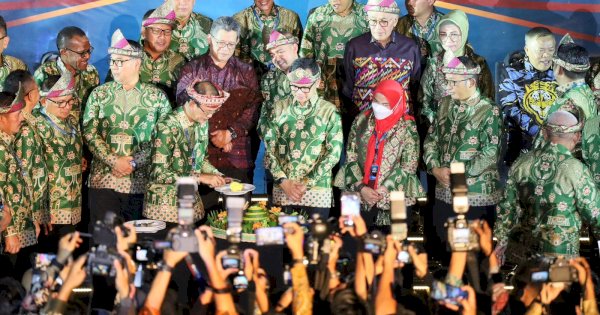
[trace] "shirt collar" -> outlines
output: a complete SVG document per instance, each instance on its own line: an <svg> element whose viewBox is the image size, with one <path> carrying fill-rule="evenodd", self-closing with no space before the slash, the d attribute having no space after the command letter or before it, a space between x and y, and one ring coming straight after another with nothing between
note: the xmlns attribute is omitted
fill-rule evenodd
<svg viewBox="0 0 600 315"><path fill-rule="evenodd" d="M549 140L547 143L547 145L550 149L557 152L560 154L566 155L570 157L572 157L572 155L571 151L567 149L564 145L550 142Z"/></svg>
<svg viewBox="0 0 600 315"><path fill-rule="evenodd" d="M268 19L268 18L277 16L278 12L278 6L274 4L272 9L268 15L263 14L262 11L257 8L256 5L253 4L252 6L252 10L263 20Z"/></svg>
<svg viewBox="0 0 600 315"><path fill-rule="evenodd" d="M463 101L454 101L460 106L458 107L463 107L465 111L469 114L471 114L474 110L480 106L481 102L480 103L481 98L481 94L478 88L473 95L467 99Z"/></svg>
<svg viewBox="0 0 600 315"><path fill-rule="evenodd" d="M396 31L392 31L391 36L391 40L386 47L382 47L380 43L374 39L370 32L369 31L370 37L371 37L370 42L384 49L385 49L391 46L391 45L396 43Z"/></svg>
<svg viewBox="0 0 600 315"><path fill-rule="evenodd" d="M176 116L177 121L179 122L183 130L185 130L191 128L195 125L195 122L192 122L188 117L184 110L184 106L179 106L181 107L177 109Z"/></svg>
<svg viewBox="0 0 600 315"><path fill-rule="evenodd" d="M10 146L12 146L13 142L15 138L14 135L10 135L1 130L0 131L0 140L4 142L6 144Z"/></svg>
<svg viewBox="0 0 600 315"><path fill-rule="evenodd" d="M42 108L40 111L43 115L48 117L49 118L56 124L62 126L68 121L68 118L64 120L64 121L47 111L45 107L42 107Z"/></svg>
<svg viewBox="0 0 600 315"><path fill-rule="evenodd" d="M138 90L136 91L141 92L141 84L142 84L141 80L138 79L138 81L134 87L134 90ZM120 90L124 90L123 84L122 84L118 82L114 81L117 85L117 89Z"/></svg>
<svg viewBox="0 0 600 315"><path fill-rule="evenodd" d="M558 94L564 95L565 94L570 90L584 85L586 84L585 79L580 79L561 85L557 86L556 90Z"/></svg>

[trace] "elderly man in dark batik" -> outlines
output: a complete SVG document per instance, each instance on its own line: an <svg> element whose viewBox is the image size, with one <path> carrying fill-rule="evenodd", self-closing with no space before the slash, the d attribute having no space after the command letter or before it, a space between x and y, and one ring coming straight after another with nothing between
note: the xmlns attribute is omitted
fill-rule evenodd
<svg viewBox="0 0 600 315"><path fill-rule="evenodd" d="M435 176L436 180L433 223L442 246L446 247L447 231L444 225L449 217L455 216L452 205L452 198L450 188L450 167L452 163L463 163L468 189L468 203L470 208L466 216L470 219L485 219L491 227L495 220L495 207L500 197L498 163L502 123L500 112L494 103L480 92L477 86L478 76L481 72L481 67L473 60L465 56L453 57L449 51L443 69L450 94L441 100L438 112L425 140L423 158L429 173ZM447 258L441 250L442 258Z"/></svg>
<svg viewBox="0 0 600 315"><path fill-rule="evenodd" d="M73 114L77 119L80 119L88 98L92 90L100 84L98 72L94 66L89 63L93 49L84 31L77 27L73 26L64 27L59 33L56 42L60 55L59 59L55 61L50 61L43 64L35 71L34 76L39 87L48 76L60 76L67 71L75 78L76 86L76 101L72 108Z"/></svg>
<svg viewBox="0 0 600 315"><path fill-rule="evenodd" d="M343 147L343 140L340 116L338 110L333 104L326 101L317 94L317 87L321 76L319 67L312 59L300 58L293 63L288 76L294 97L281 100L275 103L273 111L269 120L270 125L264 139L269 170L274 178L273 203L280 206L289 207L289 210L300 208L307 210L309 214L319 213L323 219L328 217L329 211L333 204L332 185L332 169L339 161Z"/></svg>
<svg viewBox="0 0 600 315"><path fill-rule="evenodd" d="M212 19L199 13L193 12L194 7L196 0L175 0L175 11L177 19L177 24L172 33L172 37L170 47L171 50L177 52L185 57L188 61L205 53L209 50L207 37L212 24Z"/></svg>
<svg viewBox="0 0 600 315"><path fill-rule="evenodd" d="M27 70L27 67L24 62L17 58L3 54L3 53L8 47L10 40L6 23L3 17L0 15L0 88L4 83L4 82L10 73L17 70Z"/></svg>
<svg viewBox="0 0 600 315"><path fill-rule="evenodd" d="M191 82L186 91L189 97L188 101L174 110L158 123L153 136L154 140L152 151L152 163L149 181L145 199L144 217L174 223L178 223L177 188L175 184L179 177L191 176L200 184L208 185L212 188L221 186L226 183L220 172L208 162L207 149L209 142L208 121L229 97L228 93L206 81L197 80ZM200 195L196 192L194 206L194 220L197 221L203 218L205 213Z"/></svg>
<svg viewBox="0 0 600 315"><path fill-rule="evenodd" d="M259 107L262 99L256 75L251 65L234 56L235 48L239 40L240 30L239 24L232 17L220 17L214 21L209 37L209 44L210 48L208 53L187 63L182 69L181 78L177 86L177 102L181 105L190 100L185 88L193 81L199 79L210 82L220 87L231 95L221 108L211 119L209 127L209 135L211 143L208 147L209 162L227 176L235 178L243 182L251 183L253 178L254 160L250 136L254 134L259 115ZM211 190L205 190L201 192L205 209L212 209L217 207L218 193Z"/></svg>
<svg viewBox="0 0 600 315"><path fill-rule="evenodd" d="M321 85L318 90L325 99L340 108L341 103L339 93L342 89L343 73L343 58L347 42L356 37L369 31L366 13L364 9L364 5L354 0L329 0L327 4L317 7L310 11L301 45L300 57L315 59L321 68L322 76Z"/></svg>
<svg viewBox="0 0 600 315"><path fill-rule="evenodd" d="M580 245L580 232L582 220L590 225L597 240L600 236L600 194L587 167L571 154L580 140L581 124L573 114L560 110L550 115L547 122L543 127L543 133L546 140L543 146L521 156L513 165L510 171L504 197L498 205L498 218L494 233L498 239L496 253L503 258L505 253L509 259L512 251L524 251L550 256L562 256L568 259L578 257ZM514 230L524 234L517 242L509 242L509 236Z"/></svg>
<svg viewBox="0 0 600 315"><path fill-rule="evenodd" d="M141 82L139 74L144 52L138 43L125 39L120 30L116 30L112 37L112 43L109 49L111 69L115 81L106 83L95 89L90 96L83 119L83 133L88 147L93 155L89 184L90 216L92 225L99 219L103 219L106 212L111 211L127 220L140 219L143 208L143 198L149 174L151 141L152 133L158 121L169 113L171 106L164 92L152 84Z"/></svg>
<svg viewBox="0 0 600 315"><path fill-rule="evenodd" d="M269 40L270 35L273 30L286 31L291 33L295 38L302 38L302 26L298 14L295 12L274 4L274 0L253 0L254 4L235 14L233 18L238 22L241 27L239 50L235 53L239 58L248 63L253 63L255 69L259 78L270 68L271 58L265 47Z"/></svg>
<svg viewBox="0 0 600 315"><path fill-rule="evenodd" d="M385 79L395 80L401 84L405 90L414 92L409 94L409 110L412 114L411 99L415 96L421 74L420 50L414 41L393 31L397 23L400 9L394 0L369 0L365 8L368 17L370 32L357 37L348 42L344 57L344 68L346 75L346 79L344 83L343 93L351 102L344 104L343 113L344 134L347 135L355 116L360 112L370 109L373 98L373 90L378 83Z"/></svg>
<svg viewBox="0 0 600 315"><path fill-rule="evenodd" d="M264 137L268 123L268 119L270 119L274 103L287 97L291 97L291 93L289 81L287 74L289 69L294 61L298 59L298 39L288 32L281 33L277 31L273 31L266 48L271 56L275 67L265 74L261 80L261 89L264 100L261 108L260 117L258 123L258 130L260 138Z"/></svg>
<svg viewBox="0 0 600 315"><path fill-rule="evenodd" d="M440 51L441 47L436 40L435 30L437 25L443 14L434 7L436 0L405 0L405 5L409 13L401 17L396 27L396 31L401 34L413 39L419 47L421 52L421 58L422 68L425 68L428 59Z"/></svg>
<svg viewBox="0 0 600 315"><path fill-rule="evenodd" d="M551 31L543 27L536 27L526 32L524 51L515 52L511 54L505 68L501 70L498 94L498 102L504 113L505 124L508 131L508 138L507 151L504 160L510 166L522 152L528 151L532 147L534 139L547 115L549 109L557 97L556 90L557 86L552 68L552 58L555 54L556 42Z"/></svg>
<svg viewBox="0 0 600 315"><path fill-rule="evenodd" d="M36 112L36 127L42 140L43 150L48 172L48 194L51 232L49 230L49 237L43 240L46 246L50 251L56 250L60 238L65 235L75 230L75 225L81 221L82 213L82 202L81 189L83 181L82 174L84 163L82 153L83 141L79 122L69 113L75 101L74 94L75 81L69 73L65 73L57 80L52 76L42 83L41 92L41 109Z"/></svg>
<svg viewBox="0 0 600 315"><path fill-rule="evenodd" d="M180 69L185 62L185 58L179 53L169 49L172 39L172 33L175 26L176 17L173 5L173 0L167 0L159 7L146 13L142 25L142 36L141 43L145 51L142 61L142 65L140 69L140 81L154 84L162 89L169 97L172 102L174 102L174 91L179 75Z"/></svg>
<svg viewBox="0 0 600 315"><path fill-rule="evenodd" d="M15 271L10 275L19 278L31 265L30 255L31 251L31 246L37 244L37 237L40 231L40 225L41 213L33 212L32 201L31 180L21 160L16 154L15 135L19 132L21 124L24 118L22 112L25 105L23 98L24 92L22 87L16 95L6 92L0 92L0 162L0 192L5 209L9 210L12 215L12 220L3 233L4 245L4 251L9 254L16 254Z"/></svg>

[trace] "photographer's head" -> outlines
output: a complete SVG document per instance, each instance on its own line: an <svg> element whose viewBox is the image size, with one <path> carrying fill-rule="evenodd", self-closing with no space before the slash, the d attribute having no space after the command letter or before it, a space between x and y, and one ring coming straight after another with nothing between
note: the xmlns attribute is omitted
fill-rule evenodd
<svg viewBox="0 0 600 315"><path fill-rule="evenodd" d="M26 294L25 290L18 281L10 277L0 278L0 315L9 314L18 314L20 309L21 303Z"/></svg>
<svg viewBox="0 0 600 315"><path fill-rule="evenodd" d="M553 113L549 116L543 130L543 134L545 139L555 144L560 144L564 146L569 150L572 151L581 138L581 129L582 125L578 120L576 116L569 112L561 110Z"/></svg>
<svg viewBox="0 0 600 315"><path fill-rule="evenodd" d="M363 315L369 314L367 306L357 295L353 288L347 288L338 291L334 293L333 298L331 302L331 314L338 315Z"/></svg>
<svg viewBox="0 0 600 315"><path fill-rule="evenodd" d="M199 79L192 82L186 89L188 96L190 100L184 105L184 111L190 121L201 123L208 121L221 107L225 101L229 98L229 93L223 90L209 81L204 81Z"/></svg>

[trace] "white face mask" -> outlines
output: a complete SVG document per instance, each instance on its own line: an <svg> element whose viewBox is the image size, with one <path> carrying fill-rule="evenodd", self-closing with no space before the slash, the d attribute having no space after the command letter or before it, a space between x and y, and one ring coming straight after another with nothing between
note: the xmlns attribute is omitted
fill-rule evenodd
<svg viewBox="0 0 600 315"><path fill-rule="evenodd" d="M382 120L388 117L393 113L393 109L391 109L388 107L380 104L376 102L372 102L372 107L375 118L379 120Z"/></svg>

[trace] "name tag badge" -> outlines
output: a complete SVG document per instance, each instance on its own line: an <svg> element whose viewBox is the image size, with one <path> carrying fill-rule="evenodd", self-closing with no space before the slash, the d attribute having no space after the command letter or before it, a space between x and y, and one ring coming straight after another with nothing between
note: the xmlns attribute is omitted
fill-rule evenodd
<svg viewBox="0 0 600 315"><path fill-rule="evenodd" d="M470 149L465 151L460 151L459 156L460 160L471 160L478 152L478 151L474 149Z"/></svg>
<svg viewBox="0 0 600 315"><path fill-rule="evenodd" d="M567 218L560 216L549 216L547 222L548 225L559 226L569 226L569 221Z"/></svg>

